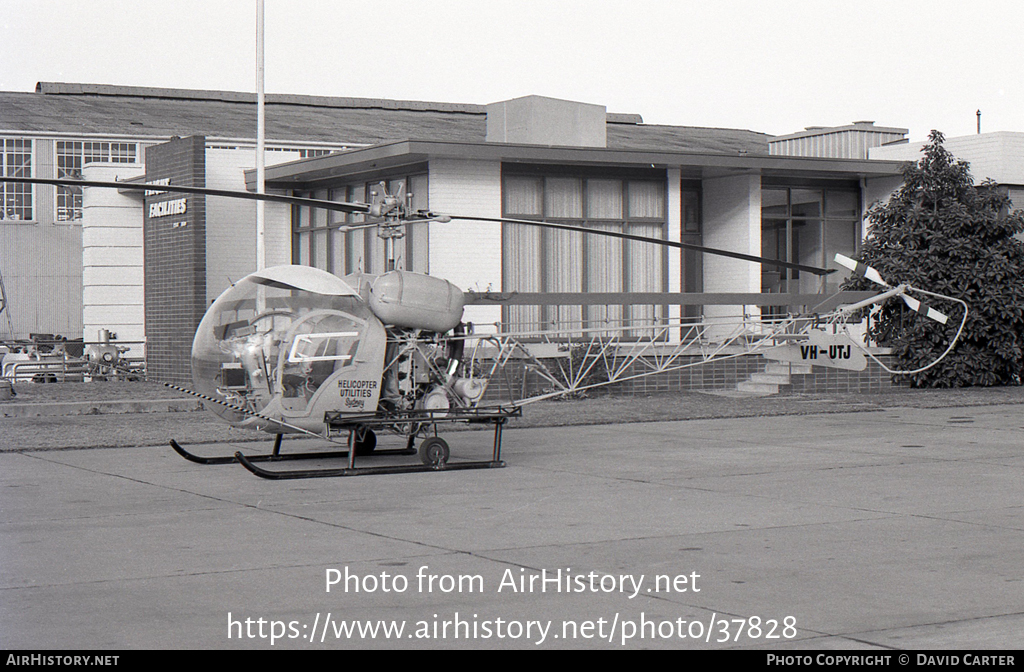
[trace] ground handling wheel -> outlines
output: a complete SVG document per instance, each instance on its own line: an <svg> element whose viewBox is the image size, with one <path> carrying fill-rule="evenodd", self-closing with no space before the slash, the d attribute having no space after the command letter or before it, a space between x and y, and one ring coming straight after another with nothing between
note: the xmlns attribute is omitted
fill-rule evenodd
<svg viewBox="0 0 1024 672"><path fill-rule="evenodd" d="M425 465L438 467L442 466L448 461L450 453L449 447L446 441L439 437L429 437L423 441L420 447L419 452L421 460Z"/></svg>
<svg viewBox="0 0 1024 672"><path fill-rule="evenodd" d="M374 432L368 428L364 427L360 427L355 430L355 438L354 447L357 456L366 456L373 453L377 444L377 438Z"/></svg>

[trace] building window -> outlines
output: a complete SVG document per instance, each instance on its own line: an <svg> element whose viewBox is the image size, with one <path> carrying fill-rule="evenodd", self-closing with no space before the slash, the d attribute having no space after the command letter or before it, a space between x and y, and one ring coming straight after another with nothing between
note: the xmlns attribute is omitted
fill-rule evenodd
<svg viewBox="0 0 1024 672"><path fill-rule="evenodd" d="M33 191L31 185L24 184L0 183L0 220L15 221L33 220ZM0 139L0 174L9 177L32 177L32 139Z"/></svg>
<svg viewBox="0 0 1024 672"><path fill-rule="evenodd" d="M856 253L860 240L859 191L824 188L768 187L762 189L762 256L770 258L824 268L834 268L832 261L836 252L851 256ZM838 291L839 285L847 274L841 273L820 276L789 269L782 269L762 266L762 292L816 293Z"/></svg>
<svg viewBox="0 0 1024 672"><path fill-rule="evenodd" d="M57 161L57 179L83 179L82 169L85 164L91 162L116 163L136 163L137 143L65 141L58 141L56 145ZM62 222L80 221L82 217L82 190L78 187L57 186L56 220Z"/></svg>
<svg viewBox="0 0 1024 672"><path fill-rule="evenodd" d="M337 151L341 151L348 148L344 147L337 149L311 148L299 148L286 146L284 147L266 147L264 151L271 152L298 152L300 159L313 158L327 155ZM227 146L211 145L209 148L238 150L239 146Z"/></svg>
<svg viewBox="0 0 1024 672"><path fill-rule="evenodd" d="M582 233L504 223L503 228L503 291L550 293L664 292L667 285L667 248L657 245ZM613 176L541 175L504 174L503 181L503 215L510 218L532 219L663 239L667 236L665 179L633 179ZM596 328L633 323L647 323L665 316L664 306L622 304L586 306L507 306L504 322L516 331L569 325Z"/></svg>
<svg viewBox="0 0 1024 672"><path fill-rule="evenodd" d="M300 149L299 151L301 159L312 158L327 155L337 150L325 149Z"/></svg>
<svg viewBox="0 0 1024 672"><path fill-rule="evenodd" d="M377 227L346 229L365 222L365 216L296 205L293 209L293 238L292 257L295 264L313 266L340 276L358 272L380 274L388 271L384 242L378 235ZM405 226L404 237L394 239L395 268L424 273L428 272L428 226L423 223ZM384 196L378 180L338 186L329 190L295 194L339 202L372 202ZM428 209L428 179L426 173L398 177L385 180L388 194L402 193L411 196L411 206L416 209Z"/></svg>

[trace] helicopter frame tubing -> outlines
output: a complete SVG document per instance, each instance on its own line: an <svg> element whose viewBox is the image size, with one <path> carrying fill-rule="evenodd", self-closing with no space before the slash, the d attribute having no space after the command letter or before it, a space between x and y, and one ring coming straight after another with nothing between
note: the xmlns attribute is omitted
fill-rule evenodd
<svg viewBox="0 0 1024 672"><path fill-rule="evenodd" d="M842 292L834 295L762 294L632 294L628 295L546 294L477 294L470 303L481 305L592 305L623 302L640 305L735 305L742 315L708 319L666 317L654 319L586 320L570 324L538 323L531 329L506 330L509 325L495 324L496 333L465 335L466 340L475 340L477 345L466 344L467 365L490 385L504 379L508 393L514 385L510 378L520 380L523 388L513 403L520 406L547 399L583 394L592 390L763 352L783 339L804 332L829 319L841 303L876 296L876 292ZM748 315L745 308L752 305L815 306L808 312L790 313L771 318ZM528 390L527 373L535 379ZM509 373L517 367L520 373Z"/></svg>

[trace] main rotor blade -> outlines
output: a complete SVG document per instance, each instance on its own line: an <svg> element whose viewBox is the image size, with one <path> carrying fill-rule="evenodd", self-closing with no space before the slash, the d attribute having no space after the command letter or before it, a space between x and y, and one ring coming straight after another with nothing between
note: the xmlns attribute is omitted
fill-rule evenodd
<svg viewBox="0 0 1024 672"><path fill-rule="evenodd" d="M453 220L461 220L519 224L599 235L633 241L649 243L680 249L686 249L714 255L738 259L766 265L803 271L816 275L822 276L834 273L836 269L826 269L725 250L687 243L618 232L535 220L527 220L508 218L492 218L456 215L447 215Z"/></svg>
<svg viewBox="0 0 1024 672"><path fill-rule="evenodd" d="M55 186L112 188L145 191L182 193L301 205L348 213L361 214L369 213L372 205L364 203L340 202L300 197L177 185L159 185L136 182L118 181L113 182L85 180L0 176L0 181L21 184L46 184ZM680 249L685 249L777 267L799 270L822 276L835 272L835 269L827 269L686 243L624 233L541 221L509 218L493 218L452 215L443 218L458 220L521 224L545 228L565 230L654 244Z"/></svg>
<svg viewBox="0 0 1024 672"><path fill-rule="evenodd" d="M66 179L12 177L0 176L0 182L8 182L22 184L44 184L71 187L94 187L124 189L140 191L167 192L203 195L301 205L348 213L363 214L369 212L371 205L364 203L351 203L273 194L261 194L245 191L226 190L178 185L158 185L135 182L118 181L114 182Z"/></svg>

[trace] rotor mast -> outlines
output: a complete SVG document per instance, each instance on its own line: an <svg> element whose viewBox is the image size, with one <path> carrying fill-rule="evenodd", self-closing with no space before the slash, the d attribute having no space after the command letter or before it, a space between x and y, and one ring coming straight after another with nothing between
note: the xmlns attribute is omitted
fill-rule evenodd
<svg viewBox="0 0 1024 672"><path fill-rule="evenodd" d="M388 184L382 180L379 184L380 191L373 191L374 201L370 211L370 215L384 218L377 226L377 236L382 239L384 245L385 271L396 270L397 264L396 248L395 241L404 238L409 208L411 201L408 196L409 204L403 204L404 187L400 186L397 193L393 195L388 193Z"/></svg>

